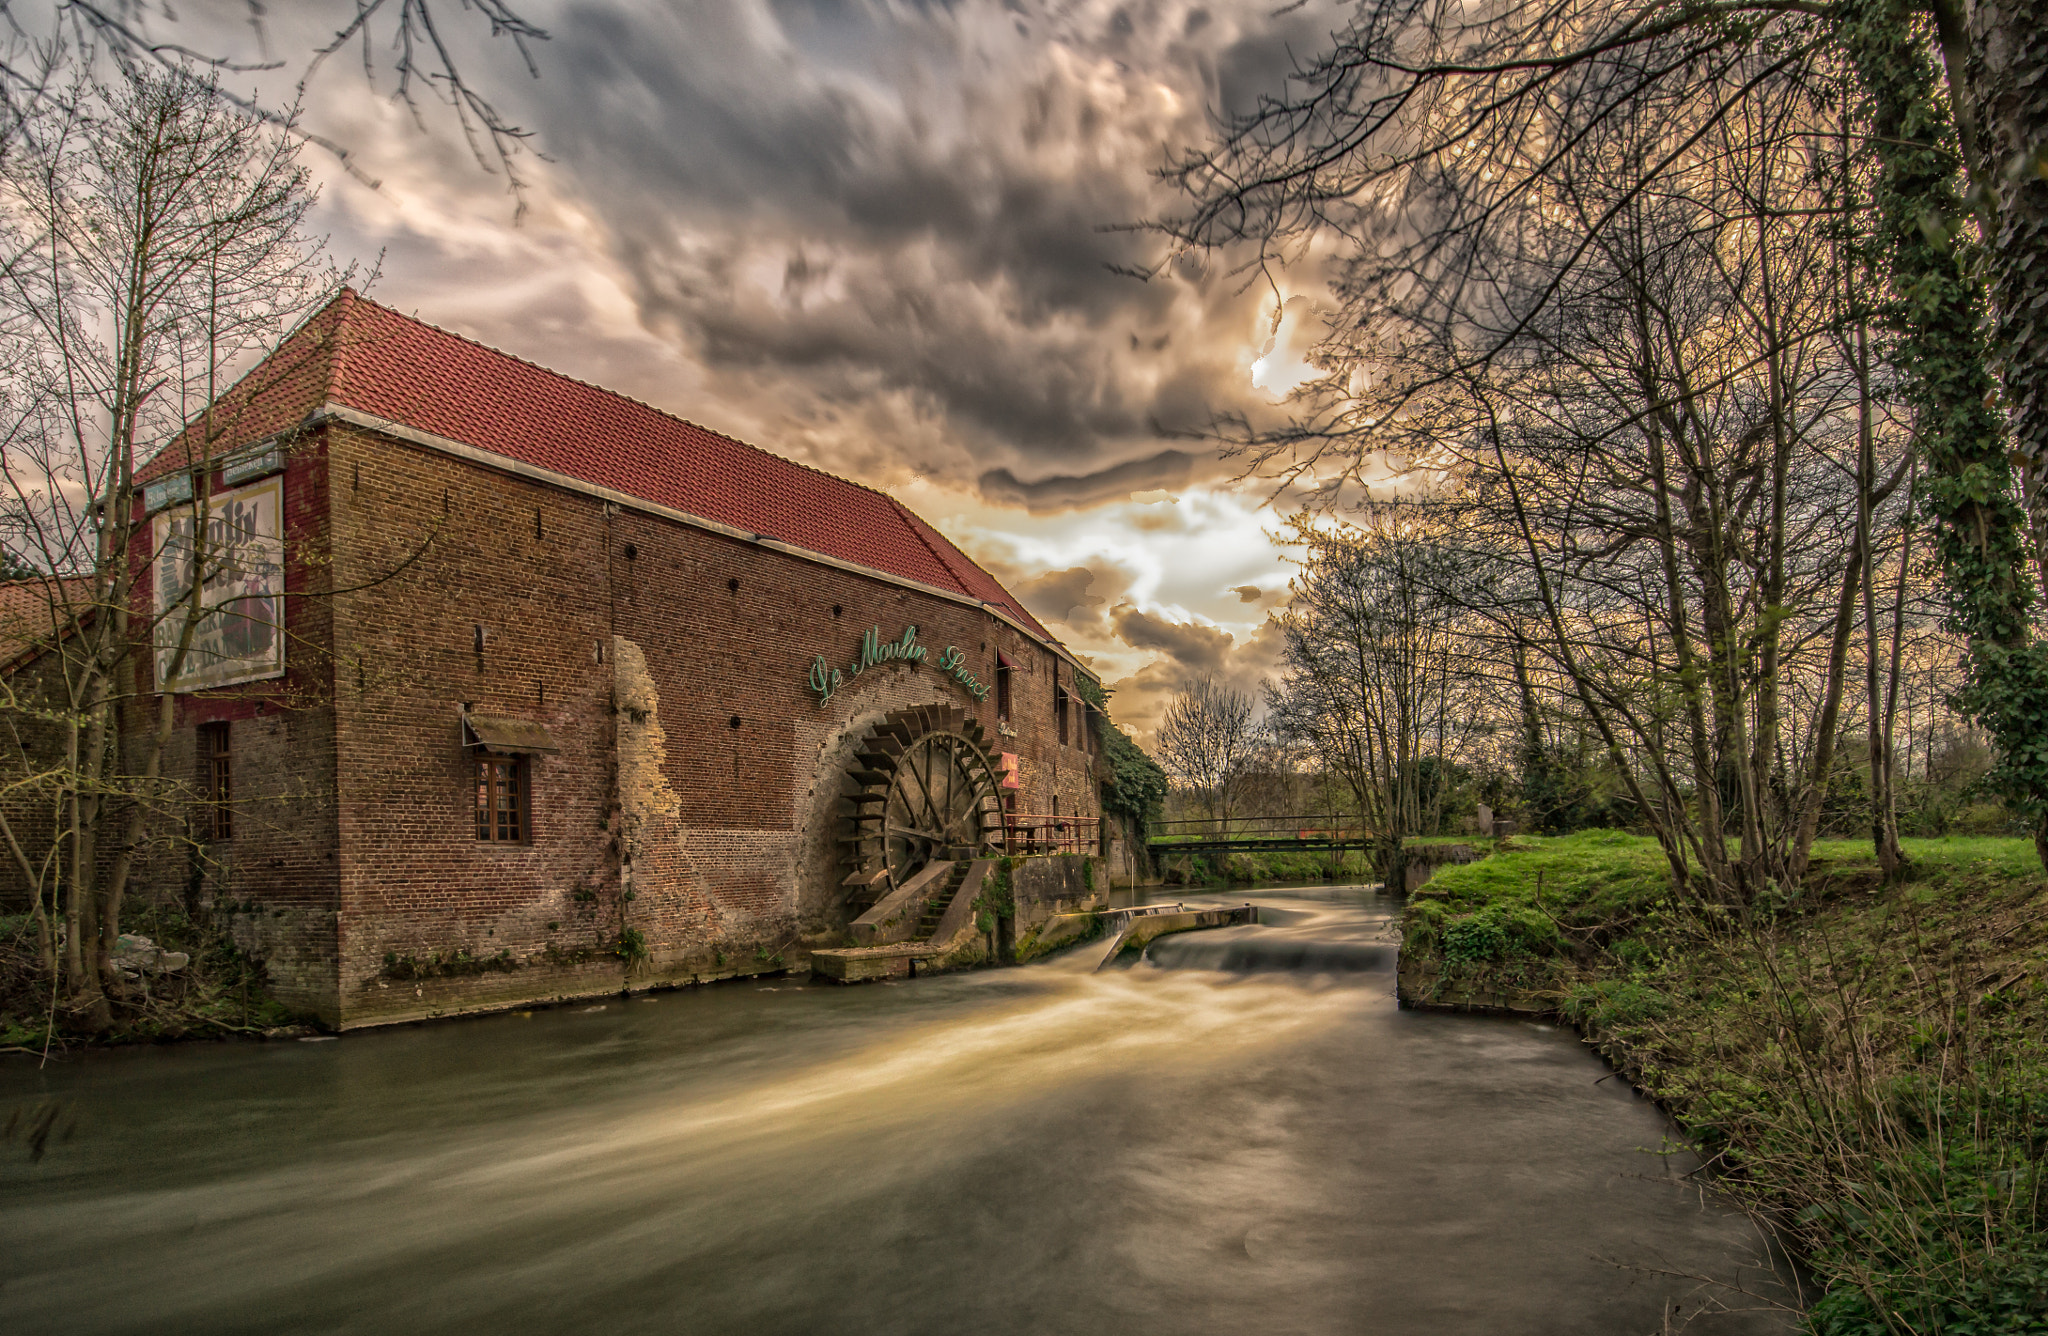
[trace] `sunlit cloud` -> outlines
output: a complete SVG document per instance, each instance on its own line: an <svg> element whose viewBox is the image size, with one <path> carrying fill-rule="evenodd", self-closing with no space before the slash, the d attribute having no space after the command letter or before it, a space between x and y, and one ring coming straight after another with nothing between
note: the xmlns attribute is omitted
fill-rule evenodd
<svg viewBox="0 0 2048 1336"><path fill-rule="evenodd" d="M383 258L377 298L468 336L901 497L1011 584L1119 692L1117 715L1143 730L1178 680L1205 669L1251 684L1273 667L1266 619L1287 584L1268 496L1202 441L1218 414L1267 415L1314 372L1306 356L1320 328L1313 271L1298 273L1276 329L1272 289L1244 283L1227 262L1177 265L1144 282L1113 271L1158 260L1157 239L1120 226L1174 207L1153 172L1177 149L1207 136L1211 118L1278 88L1298 51L1323 39L1328 16L1256 2L975 0L937 7L882 0L537 0L518 7L554 36L537 50L539 80L467 28L465 60L549 160L523 156L525 216L516 222L504 179L482 171L450 124L430 119L426 131L343 60L332 62L310 89L308 123L349 149L374 188L319 157L323 223L343 257ZM308 50L324 36L316 17L273 5L265 32L271 51ZM218 0L184 22L245 34L246 7ZM296 68L265 77L285 96Z"/></svg>

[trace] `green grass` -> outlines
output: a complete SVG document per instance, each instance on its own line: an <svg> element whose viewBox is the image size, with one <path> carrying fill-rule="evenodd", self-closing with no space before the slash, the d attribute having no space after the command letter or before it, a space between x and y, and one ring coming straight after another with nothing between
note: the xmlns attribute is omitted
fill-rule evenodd
<svg viewBox="0 0 2048 1336"><path fill-rule="evenodd" d="M1508 933L1500 951L1489 956L1460 952L1454 960L1506 960L1512 955L1567 961L1576 957L1578 945L1597 947L1620 932L1632 930L1669 898L1669 865L1654 840L1605 829L1557 837L1518 837L1500 846L1491 856L1470 864L1444 866L1412 897L1403 925L1410 951L1438 952L1452 926L1474 916ZM1529 961L1517 960L1520 975L1530 976Z"/></svg>
<svg viewBox="0 0 2048 1336"><path fill-rule="evenodd" d="M1227 885L1326 880L1369 881L1376 877L1368 855L1358 851L1344 852L1333 861L1330 853L1322 851L1278 851L1257 853L1232 853L1164 854L1159 859L1163 871L1185 869L1186 884Z"/></svg>

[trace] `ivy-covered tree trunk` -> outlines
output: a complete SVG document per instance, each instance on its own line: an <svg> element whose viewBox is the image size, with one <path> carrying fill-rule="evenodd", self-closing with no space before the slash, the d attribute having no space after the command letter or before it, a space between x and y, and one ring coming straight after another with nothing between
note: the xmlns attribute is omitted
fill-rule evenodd
<svg viewBox="0 0 2048 1336"><path fill-rule="evenodd" d="M1843 0L1841 38L1870 103L1869 141L1882 169L1876 191L1874 270L1889 275L1891 292L1884 312L1904 398L1912 410L1925 472L1922 495L1948 597L1950 625L1968 638L1970 678L1959 704L1992 735L1997 758L1991 780L2036 822L2036 846L2048 868L2048 651L2032 634L2033 579L2027 518L2019 502L1992 363L1984 286L1971 270L1967 239L1972 210L1964 198L1958 143L1926 13L1908 0Z"/></svg>
<svg viewBox="0 0 2048 1336"><path fill-rule="evenodd" d="M1968 15L1969 52L1962 92L1974 120L1975 161L1969 164L1990 221L1986 262L1995 317L1993 352L2004 386L2016 452L2025 460L2035 562L2042 563L2048 531L2048 30L2034 5L2014 0L1976 0ZM2039 571L2048 590L2048 567Z"/></svg>

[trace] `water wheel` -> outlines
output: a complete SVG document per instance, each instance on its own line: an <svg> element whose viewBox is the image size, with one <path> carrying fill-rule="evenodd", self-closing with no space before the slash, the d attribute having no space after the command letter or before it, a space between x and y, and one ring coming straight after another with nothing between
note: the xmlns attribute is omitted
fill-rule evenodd
<svg viewBox="0 0 2048 1336"><path fill-rule="evenodd" d="M859 743L850 775L859 790L846 799L848 875L843 882L856 900L875 901L933 862L982 856L999 839L1002 820L996 774L981 725L957 707L933 705L893 711Z"/></svg>

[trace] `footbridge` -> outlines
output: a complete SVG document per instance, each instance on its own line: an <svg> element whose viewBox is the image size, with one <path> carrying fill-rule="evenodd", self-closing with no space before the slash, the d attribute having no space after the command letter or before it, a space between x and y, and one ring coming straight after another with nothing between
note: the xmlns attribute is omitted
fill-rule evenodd
<svg viewBox="0 0 2048 1336"><path fill-rule="evenodd" d="M1357 819L1322 814L1251 817L1177 819L1157 823L1148 830L1147 847L1153 856L1200 853L1315 851L1370 851L1374 838Z"/></svg>

